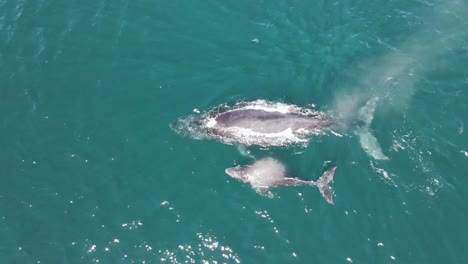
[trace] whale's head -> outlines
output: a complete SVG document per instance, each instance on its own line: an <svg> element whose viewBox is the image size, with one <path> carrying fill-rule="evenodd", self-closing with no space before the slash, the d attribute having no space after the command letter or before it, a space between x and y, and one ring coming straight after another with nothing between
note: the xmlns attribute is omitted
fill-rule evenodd
<svg viewBox="0 0 468 264"><path fill-rule="evenodd" d="M247 173L246 166L237 166L235 167L227 168L225 171L228 175L236 179L240 180L244 182L249 182L248 176Z"/></svg>

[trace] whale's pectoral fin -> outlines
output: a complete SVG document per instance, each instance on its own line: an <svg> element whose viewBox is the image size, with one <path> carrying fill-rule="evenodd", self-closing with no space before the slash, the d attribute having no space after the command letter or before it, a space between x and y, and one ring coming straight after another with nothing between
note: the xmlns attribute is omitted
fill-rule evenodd
<svg viewBox="0 0 468 264"><path fill-rule="evenodd" d="M267 196L269 198L273 198L274 196L272 192L267 188L269 187L254 187L255 191L259 194L265 196Z"/></svg>
<svg viewBox="0 0 468 264"><path fill-rule="evenodd" d="M250 158L255 160L255 157L252 155L250 150L248 150L248 148L244 145L237 145L237 148L239 152L242 156Z"/></svg>

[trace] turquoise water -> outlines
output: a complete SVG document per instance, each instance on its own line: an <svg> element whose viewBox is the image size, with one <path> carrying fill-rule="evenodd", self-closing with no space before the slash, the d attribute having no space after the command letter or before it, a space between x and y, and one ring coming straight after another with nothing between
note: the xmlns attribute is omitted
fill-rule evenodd
<svg viewBox="0 0 468 264"><path fill-rule="evenodd" d="M468 260L468 190L468 141L465 129L468 123L468 5L461 1L144 1L40 1L0 0L0 257L4 263L241 263L463 263ZM264 99L305 106L312 104L320 111L332 111L344 116L354 114L367 99L376 96L380 98L370 127L389 160L375 160L364 151L352 130L338 136L315 137L307 147L250 149L256 157L272 156L283 162L291 173L307 179L317 179L324 170L324 162L330 161L338 167L333 185L335 206L328 205L315 188L295 187L275 189L273 199L259 195L247 185L234 180L224 173L225 167L252 162L235 147L208 140L195 140L178 135L168 127L171 122L197 109L204 111L223 103Z"/></svg>

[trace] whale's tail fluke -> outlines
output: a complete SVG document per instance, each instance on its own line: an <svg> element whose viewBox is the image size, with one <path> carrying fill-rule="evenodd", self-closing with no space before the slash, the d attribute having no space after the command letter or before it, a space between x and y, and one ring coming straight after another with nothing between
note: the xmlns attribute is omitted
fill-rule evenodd
<svg viewBox="0 0 468 264"><path fill-rule="evenodd" d="M376 104L379 99L378 97L374 97L369 100L360 110L358 114L358 120L356 124L356 132L359 137L362 148L372 157L377 160L387 160L388 158L383 152L375 136L371 133L370 129L370 125L373 119Z"/></svg>
<svg viewBox="0 0 468 264"><path fill-rule="evenodd" d="M333 205L334 205L332 191L331 193L331 188L329 185L330 181L332 181L334 176L335 171L337 167L335 166L325 172L324 173L317 181L314 185L318 187L320 192L327 202Z"/></svg>

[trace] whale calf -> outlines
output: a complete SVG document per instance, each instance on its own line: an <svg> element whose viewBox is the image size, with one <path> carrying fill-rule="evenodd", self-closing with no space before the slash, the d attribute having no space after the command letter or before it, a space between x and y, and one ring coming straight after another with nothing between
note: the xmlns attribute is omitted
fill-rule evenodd
<svg viewBox="0 0 468 264"><path fill-rule="evenodd" d="M225 171L228 175L249 184L258 192L264 194L269 192L269 188L276 187L309 185L318 187L320 192L327 202L334 205L333 198L329 184L333 179L336 168L335 166L327 170L317 181L307 180L292 176L286 173L284 165L274 159L269 157L256 161L254 164L250 165L239 166L228 168Z"/></svg>
<svg viewBox="0 0 468 264"><path fill-rule="evenodd" d="M312 136L332 134L339 136L334 130L341 130L350 127L359 137L361 145L366 152L375 159L388 159L384 154L377 140L372 134L370 128L376 103L379 98L373 97L360 110L357 119L350 123L337 120L333 114L289 104L259 100L248 102L239 102L232 106L220 105L202 114L196 109L197 114L181 117L169 126L180 135L198 139L213 139L223 143L244 146L258 145L262 147L287 146L297 144L306 145Z"/></svg>

